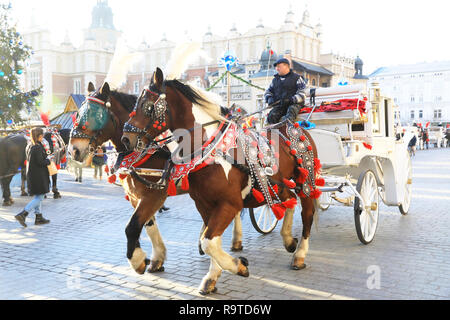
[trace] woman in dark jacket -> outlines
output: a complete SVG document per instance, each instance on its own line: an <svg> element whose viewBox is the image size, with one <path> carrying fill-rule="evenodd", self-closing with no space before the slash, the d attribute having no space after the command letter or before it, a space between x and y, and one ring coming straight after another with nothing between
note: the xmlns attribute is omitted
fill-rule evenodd
<svg viewBox="0 0 450 320"><path fill-rule="evenodd" d="M43 218L41 210L41 205L45 195L50 189L50 183L49 172L47 166L50 165L50 161L47 157L44 147L41 143L44 137L43 129L39 128L34 128L31 132L31 136L32 144L27 146L26 152L27 158L27 177L28 193L34 197L32 201L28 204L22 212L15 217L18 222L24 227L27 227L25 220L29 213L34 209L36 217L35 221L35 225L39 225L48 224L50 221Z"/></svg>

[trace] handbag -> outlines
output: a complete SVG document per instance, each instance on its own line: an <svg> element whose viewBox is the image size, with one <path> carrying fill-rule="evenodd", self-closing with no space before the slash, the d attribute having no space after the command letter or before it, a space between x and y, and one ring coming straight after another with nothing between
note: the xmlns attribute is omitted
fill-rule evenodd
<svg viewBox="0 0 450 320"><path fill-rule="evenodd" d="M48 167L49 175L52 176L57 174L58 172L58 170L55 163L52 161L51 160L50 165L46 166Z"/></svg>

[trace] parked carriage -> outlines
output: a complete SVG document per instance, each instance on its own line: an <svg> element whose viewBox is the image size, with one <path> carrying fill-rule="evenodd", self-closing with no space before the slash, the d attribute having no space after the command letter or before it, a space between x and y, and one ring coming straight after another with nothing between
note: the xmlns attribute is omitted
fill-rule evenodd
<svg viewBox="0 0 450 320"><path fill-rule="evenodd" d="M394 125L394 106L391 99L380 95L380 89L374 85L367 93L362 86L347 86L343 87L316 89L316 105L339 105L339 101L353 101L353 107L339 111L313 113L310 121L316 125L310 132L318 149L318 155L322 165L322 173L327 185L322 188L321 209L326 210L330 205L338 203L354 207L355 224L358 237L363 244L370 244L373 240L378 226L380 198L386 205L398 207L402 215L408 214L411 201L412 189L412 168L410 156L407 149L409 142L413 135L411 131L406 131L403 137L397 140ZM270 233L276 227L277 221L269 208L265 206L250 212L252 222L256 229L263 234ZM305 120L308 115L306 112L299 117L299 121Z"/></svg>

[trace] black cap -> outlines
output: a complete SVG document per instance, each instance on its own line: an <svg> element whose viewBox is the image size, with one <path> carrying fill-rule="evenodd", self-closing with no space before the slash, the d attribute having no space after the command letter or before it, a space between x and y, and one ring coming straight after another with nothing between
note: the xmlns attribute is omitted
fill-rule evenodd
<svg viewBox="0 0 450 320"><path fill-rule="evenodd" d="M284 63L288 64L290 67L290 63L289 60L285 58L282 58L278 60L274 65L275 68L278 64Z"/></svg>

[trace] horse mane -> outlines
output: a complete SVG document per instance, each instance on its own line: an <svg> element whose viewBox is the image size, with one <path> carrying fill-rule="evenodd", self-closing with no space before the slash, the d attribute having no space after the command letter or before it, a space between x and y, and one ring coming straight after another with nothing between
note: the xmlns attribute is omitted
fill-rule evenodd
<svg viewBox="0 0 450 320"><path fill-rule="evenodd" d="M209 93L199 88L193 88L192 86L184 84L177 80L167 80L163 82L166 86L176 90L180 92L184 96L192 103L200 107L215 120L225 120L221 113L221 108L219 103L213 101L213 96Z"/></svg>
<svg viewBox="0 0 450 320"><path fill-rule="evenodd" d="M115 91L111 91L111 96L113 96L127 111L131 113L133 110L135 106L137 100L137 96L124 93L113 90Z"/></svg>

